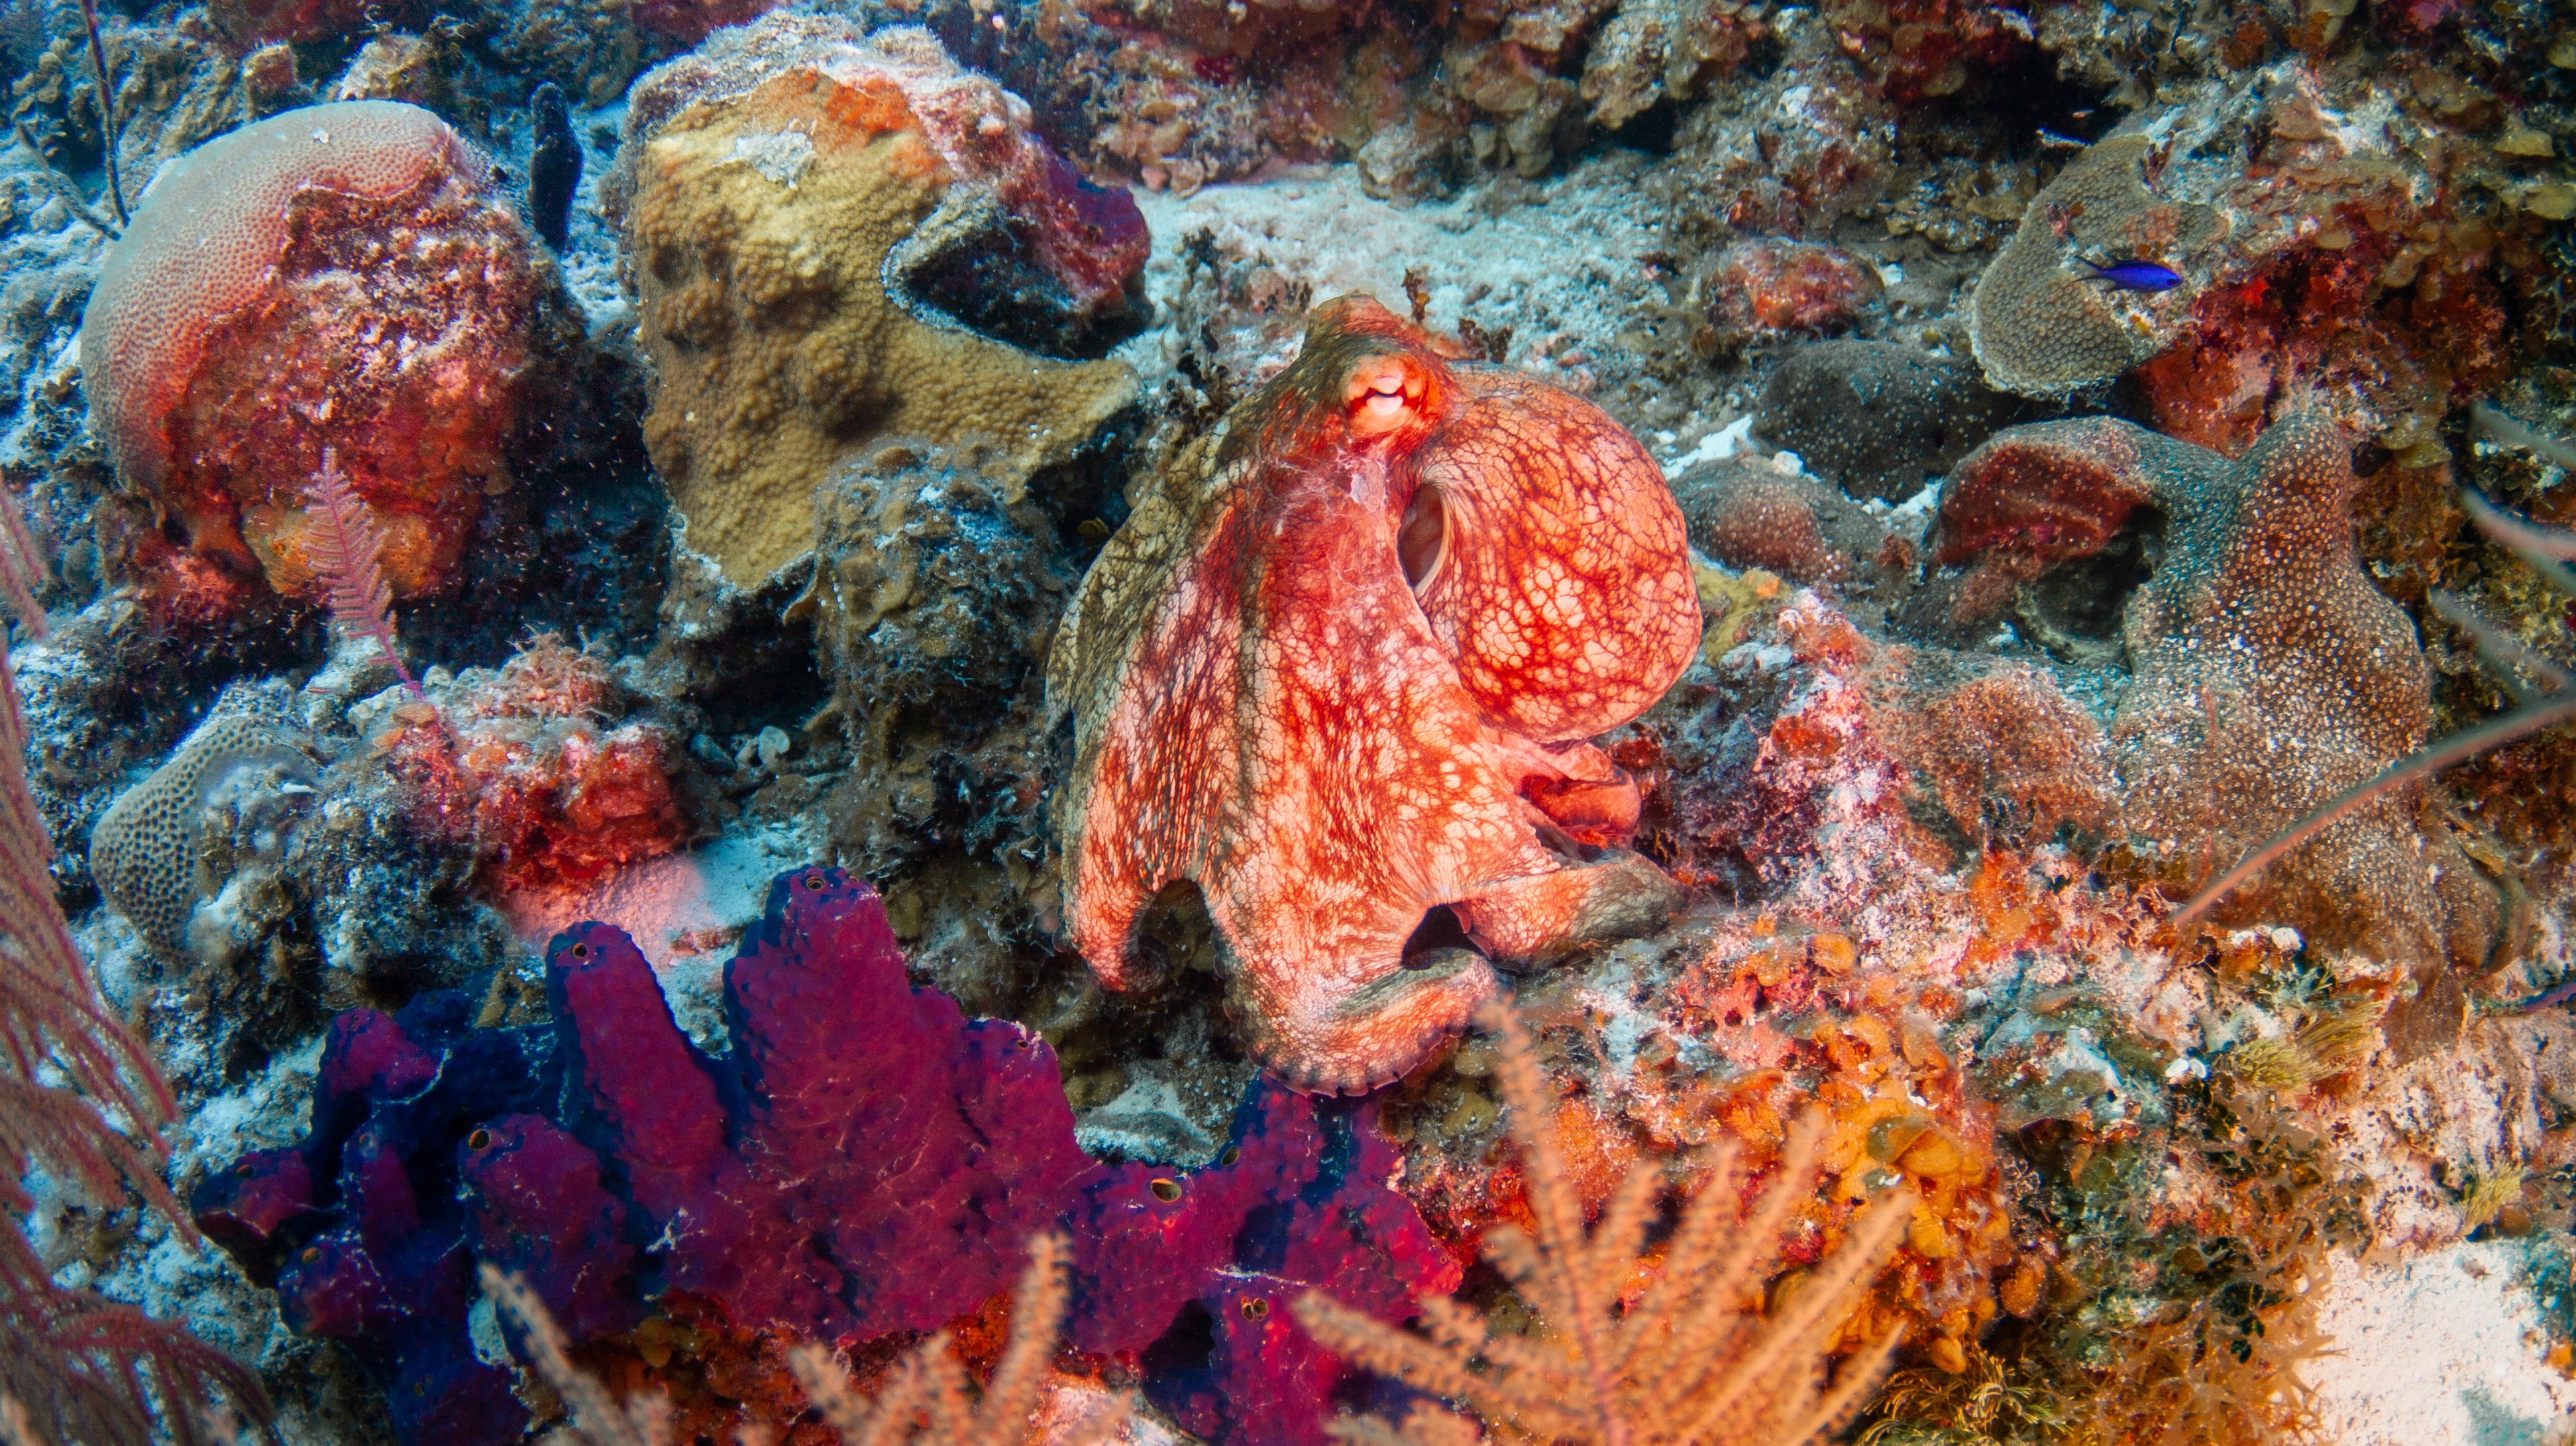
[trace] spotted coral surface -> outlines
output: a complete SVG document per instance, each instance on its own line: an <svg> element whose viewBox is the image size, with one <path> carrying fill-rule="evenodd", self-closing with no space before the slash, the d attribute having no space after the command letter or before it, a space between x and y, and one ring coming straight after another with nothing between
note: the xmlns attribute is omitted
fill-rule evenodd
<svg viewBox="0 0 2576 1446"><path fill-rule="evenodd" d="M2077 157L2031 202L2016 233L1979 278L1968 316L1973 347L1988 379L2000 389L2035 397L2062 397L2078 387L2118 375L2164 351L2186 322L2195 288L2188 284L2163 293L2125 288L2096 276L2091 268L2142 259L2206 281L2213 245L2226 234L2226 220L2213 206L2167 200L2148 187L2145 171L2155 152L2146 136L2131 133L2098 142Z"/></svg>
<svg viewBox="0 0 2576 1446"><path fill-rule="evenodd" d="M993 83L959 70L925 32L898 29L864 37L841 21L779 14L725 36L639 81L619 164L626 262L657 384L645 436L688 529L686 541L739 586L754 586L814 546L813 487L831 465L894 438L994 444L1016 480L1075 455L1134 394L1134 376L1119 362L1057 360L966 330L912 294L913 276L967 245L1020 247L1042 279L1024 299L1088 316L1113 303L1145 259L1144 223L1127 196L1089 188L1031 132L1027 106Z"/></svg>
<svg viewBox="0 0 2576 1446"><path fill-rule="evenodd" d="M1897 563L1909 552L1885 524L1829 484L1804 473L1785 470L1769 458L1744 455L1695 464L1673 479L1673 490L1684 515L1692 544L1709 558L1732 569L1758 568L1803 586L1877 580L1883 563Z"/></svg>
<svg viewBox="0 0 2576 1446"><path fill-rule="evenodd" d="M359 101L304 108L235 130L187 154L159 179L106 259L83 320L81 359L93 424L128 483L148 493L184 528L192 550L295 596L314 591L306 488L330 446L384 536L383 569L398 595L434 590L452 578L487 494L511 483L510 450L546 340L553 271L481 152L428 111L395 102Z"/></svg>
<svg viewBox="0 0 2576 1446"><path fill-rule="evenodd" d="M1699 615L1680 518L1659 471L1633 439L1590 403L1505 369L1449 363L1375 301L1353 296L1319 307L1298 360L1162 472L1086 578L1049 658L1049 711L1074 720L1076 757L1059 812L1067 935L1113 988L1151 977L1138 928L1158 895L1183 884L1198 890L1222 942L1229 999L1257 1056L1306 1088L1361 1091L1419 1063L1496 987L1490 959L1544 961L1573 941L1651 926L1672 904L1671 884L1636 855L1566 841L1614 842L1634 825L1636 786L1585 740L1651 706L1696 651Z"/></svg>
<svg viewBox="0 0 2576 1446"><path fill-rule="evenodd" d="M2164 515L2164 560L2130 601L2121 630L2135 678L2110 727L2124 789L2123 816L2150 868L2183 894L2330 797L2422 745L2431 721L2430 676L2411 620L2372 583L2359 562L2349 509L2355 487L2348 440L2332 420L2310 412L2275 425L2237 461L2106 418L2042 424L2002 432L1953 471L1938 520L1938 559L2006 569L2097 552L2143 507ZM2427 880L2429 859L2407 798L2370 804L2279 864L2225 908L2226 918L2285 919L2324 939L2367 944L2382 957L2420 963L2445 958L2446 908Z"/></svg>

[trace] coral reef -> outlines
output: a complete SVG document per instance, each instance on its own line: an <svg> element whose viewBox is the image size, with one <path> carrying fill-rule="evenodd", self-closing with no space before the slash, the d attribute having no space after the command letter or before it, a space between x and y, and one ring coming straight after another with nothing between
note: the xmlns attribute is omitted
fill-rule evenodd
<svg viewBox="0 0 2576 1446"><path fill-rule="evenodd" d="M83 321L81 359L95 426L128 481L178 520L195 551L298 595L313 589L312 525L304 487L332 446L384 537L384 571L398 593L432 590L452 578L486 494L510 482L509 444L547 342L542 316L553 280L515 208L491 190L489 161L430 112L372 100L312 108L240 129L191 153L154 187L135 224L108 253Z"/></svg>
<svg viewBox="0 0 2576 1446"><path fill-rule="evenodd" d="M1649 706L1695 650L1698 614L1678 517L1660 474L1631 438L1589 403L1504 371L1449 364L1375 301L1347 297L1318 311L1298 360L1169 466L1086 578L1048 662L1048 709L1075 722L1074 780L1059 802L1067 934L1106 983L1127 988L1158 967L1139 944L1147 908L1170 889L1198 893L1225 946L1229 994L1264 1062L1304 1087L1361 1092L1412 1067L1496 987L1489 958L1544 962L1573 942L1652 926L1672 904L1671 886L1634 855L1551 849L1549 834L1612 842L1633 825L1634 785L1584 740Z"/></svg>
<svg viewBox="0 0 2576 1446"><path fill-rule="evenodd" d="M1131 1442L1796 1436L1861 1403L1865 1446L2343 1439L2464 1446L2576 1401L2561 1229L2576 1217L2575 692L2565 531L2576 524L2576 31L2541 0L2009 6L1992 0L1546 0L1391 6L1322 0L240 1L98 9L74 0L0 0L0 554L28 809L9 851L0 994L72 1016L0 1062L35 1107L1 1121L0 1380L44 1440L226 1438L255 1375L284 1442L1089 1440L1117 1402ZM1642 1419L1737 1381L1740 1421ZM1507 993L1526 1033L1461 1031L1476 1000Z"/></svg>
<svg viewBox="0 0 2576 1446"><path fill-rule="evenodd" d="M1088 187L1030 131L1026 106L992 83L959 70L926 33L898 29L863 38L844 23L781 14L726 36L638 82L618 165L626 265L657 379L646 435L696 550L714 559L735 586L754 586L813 548L811 488L828 467L886 439L992 443L1018 489L1036 470L1073 459L1135 394L1132 372L1114 361L1058 361L927 314L947 269L987 274L1020 261L1027 281L1007 290L1017 325L1054 311L1079 335L1116 307L1144 255L1144 226L1128 198Z"/></svg>

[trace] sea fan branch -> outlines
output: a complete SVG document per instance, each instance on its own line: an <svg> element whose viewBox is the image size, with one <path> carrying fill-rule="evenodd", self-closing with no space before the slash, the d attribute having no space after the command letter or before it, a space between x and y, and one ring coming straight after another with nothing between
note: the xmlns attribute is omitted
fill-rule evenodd
<svg viewBox="0 0 2576 1446"><path fill-rule="evenodd" d="M1794 1297L1765 1316L1753 1305L1790 1213L1813 1195L1818 1128L1811 1120L1794 1130L1777 1177L1748 1214L1735 1205L1736 1157L1718 1150L1693 1174L1680 1228L1668 1244L1663 1278L1634 1305L1618 1306L1619 1288L1641 1270L1646 1222L1663 1190L1660 1173L1649 1166L1620 1188L1587 1238L1550 1122L1550 1103L1529 1037L1504 1006L1493 1006L1483 1021L1500 1038L1499 1080L1538 1225L1536 1237L1498 1230L1489 1235L1487 1251L1535 1309L1541 1329L1528 1337L1494 1332L1490 1321L1456 1300L1425 1300L1421 1332L1396 1328L1313 1291L1298 1300L1295 1317L1316 1340L1355 1363L1466 1407L1505 1438L1586 1443L1651 1442L1666 1446L1804 1446L1839 1428L1873 1392L1894 1342L1882 1339L1846 1360L1827 1380L1836 1335L1899 1241L1914 1204L1902 1190L1883 1197L1852 1222L1841 1245L1806 1275ZM1463 1439L1468 1428L1443 1412L1420 1409L1400 1427L1375 1417L1335 1428L1347 1441L1437 1446Z"/></svg>
<svg viewBox="0 0 2576 1446"><path fill-rule="evenodd" d="M34 1204L21 1182L34 1165L109 1201L130 1190L193 1243L195 1229L162 1177L158 1131L176 1112L174 1097L147 1050L110 1012L70 934L53 889L53 843L25 774L30 737L10 664L0 654L0 1202L15 1216ZM11 1409L10 1432L26 1440L142 1446L160 1431L188 1446L200 1440L199 1413L220 1392L265 1424L269 1410L253 1373L177 1328L84 1290L59 1287L25 1234L24 1222L12 1217L0 1232L0 1397ZM30 635L44 636L44 617L34 598L42 560L13 500L0 494L0 591Z"/></svg>

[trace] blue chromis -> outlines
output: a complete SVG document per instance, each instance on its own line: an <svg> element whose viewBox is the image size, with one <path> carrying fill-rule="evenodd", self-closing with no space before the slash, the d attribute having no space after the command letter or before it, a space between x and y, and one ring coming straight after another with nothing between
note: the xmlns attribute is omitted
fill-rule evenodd
<svg viewBox="0 0 2576 1446"><path fill-rule="evenodd" d="M2174 270L2158 263L2136 259L2128 259L2105 264L2084 262L2092 271L2094 279L2104 280L2124 289L2153 292L2163 292L2179 286L2184 278Z"/></svg>

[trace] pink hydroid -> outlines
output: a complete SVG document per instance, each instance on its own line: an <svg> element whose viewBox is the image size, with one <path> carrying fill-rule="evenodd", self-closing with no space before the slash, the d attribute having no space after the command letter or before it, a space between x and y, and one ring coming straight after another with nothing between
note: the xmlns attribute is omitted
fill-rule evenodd
<svg viewBox="0 0 2576 1446"><path fill-rule="evenodd" d="M335 619L352 634L375 639L405 687L417 698L425 695L401 658L390 608L390 591L379 566L381 542L368 508L336 465L335 449L325 448L322 468L308 491L313 532L310 554L313 573L325 588L325 598Z"/></svg>

